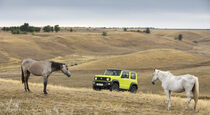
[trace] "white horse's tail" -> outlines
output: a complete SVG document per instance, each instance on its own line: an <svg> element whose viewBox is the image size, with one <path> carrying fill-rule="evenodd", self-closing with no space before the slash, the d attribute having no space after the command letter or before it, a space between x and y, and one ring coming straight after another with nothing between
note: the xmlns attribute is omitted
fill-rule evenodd
<svg viewBox="0 0 210 115"><path fill-rule="evenodd" d="M196 82L195 82L193 90L194 102L195 102L194 109L196 112L196 105L198 101L199 93L199 82L197 77L194 78L196 78Z"/></svg>

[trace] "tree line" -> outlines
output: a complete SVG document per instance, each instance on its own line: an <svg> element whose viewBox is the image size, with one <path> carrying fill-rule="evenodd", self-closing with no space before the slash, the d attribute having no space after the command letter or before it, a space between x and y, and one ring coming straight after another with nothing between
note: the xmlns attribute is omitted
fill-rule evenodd
<svg viewBox="0 0 210 115"><path fill-rule="evenodd" d="M132 32L137 32L150 34L151 33L150 28L146 28L146 29L142 31L140 30L129 30ZM128 31L128 29L127 28L123 28L123 31Z"/></svg>
<svg viewBox="0 0 210 115"><path fill-rule="evenodd" d="M57 32L61 30L60 29L59 25L52 26L48 25L43 27L44 28L39 27L31 26L27 23L22 24L24 25L19 26L5 27L2 28L3 31L11 31L12 34L27 34L27 32L40 32L42 30L45 32L55 32L53 31Z"/></svg>

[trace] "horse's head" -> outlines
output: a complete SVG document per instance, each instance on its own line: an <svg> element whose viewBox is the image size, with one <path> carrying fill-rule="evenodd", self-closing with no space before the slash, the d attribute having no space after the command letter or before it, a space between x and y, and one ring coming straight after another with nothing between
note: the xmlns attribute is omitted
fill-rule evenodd
<svg viewBox="0 0 210 115"><path fill-rule="evenodd" d="M70 77L71 75L71 74L68 69L68 66L66 64L62 64L61 66L61 70L66 76Z"/></svg>
<svg viewBox="0 0 210 115"><path fill-rule="evenodd" d="M153 85L155 85L155 81L159 78L158 77L159 70L155 69L154 70L152 82Z"/></svg>

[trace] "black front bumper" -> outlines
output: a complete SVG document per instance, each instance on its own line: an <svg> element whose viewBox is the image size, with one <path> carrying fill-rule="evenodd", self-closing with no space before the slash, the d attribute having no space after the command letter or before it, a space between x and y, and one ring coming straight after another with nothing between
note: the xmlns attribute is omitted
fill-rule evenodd
<svg viewBox="0 0 210 115"><path fill-rule="evenodd" d="M101 82L93 81L93 87L98 87L102 89L106 89L111 87L112 83L113 82Z"/></svg>

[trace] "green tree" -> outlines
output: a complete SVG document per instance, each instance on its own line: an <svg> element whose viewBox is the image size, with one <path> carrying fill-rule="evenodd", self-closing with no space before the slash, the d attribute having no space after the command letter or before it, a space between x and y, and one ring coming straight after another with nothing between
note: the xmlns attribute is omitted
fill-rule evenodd
<svg viewBox="0 0 210 115"><path fill-rule="evenodd" d="M178 40L180 40L181 41L183 37L182 34L179 34L178 36Z"/></svg>
<svg viewBox="0 0 210 115"><path fill-rule="evenodd" d="M51 29L50 25L46 25L48 26L44 26L43 29L44 32L50 32L51 30Z"/></svg>
<svg viewBox="0 0 210 115"><path fill-rule="evenodd" d="M149 28L146 28L145 33L149 33L147 34L151 33Z"/></svg>
<svg viewBox="0 0 210 115"><path fill-rule="evenodd" d="M24 23L24 24L20 26L20 30L23 31L27 32L28 30L29 32L29 24L28 23Z"/></svg>
<svg viewBox="0 0 210 115"><path fill-rule="evenodd" d="M50 27L51 32L55 31L54 30L54 28L52 27Z"/></svg>
<svg viewBox="0 0 210 115"><path fill-rule="evenodd" d="M55 25L54 28L54 29L56 32L60 31L60 29L59 25Z"/></svg>

